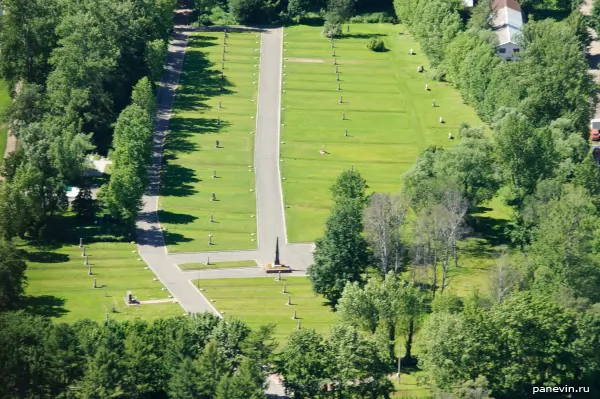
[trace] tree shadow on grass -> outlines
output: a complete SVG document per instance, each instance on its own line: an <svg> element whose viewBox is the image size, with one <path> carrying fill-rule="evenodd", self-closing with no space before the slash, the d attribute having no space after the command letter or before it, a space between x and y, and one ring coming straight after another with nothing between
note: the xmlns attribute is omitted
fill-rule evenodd
<svg viewBox="0 0 600 399"><path fill-rule="evenodd" d="M231 123L225 120L214 118L188 118L174 117L171 123L171 131L167 135L165 141L166 160L175 159L178 152L185 153L192 153L199 149L197 144L190 140L194 135L217 134L220 130L231 126Z"/></svg>
<svg viewBox="0 0 600 399"><path fill-rule="evenodd" d="M158 216L159 220L163 223L172 224L188 224L193 222L199 218L195 216L185 214L177 213L162 210L158 210Z"/></svg>
<svg viewBox="0 0 600 399"><path fill-rule="evenodd" d="M25 259L29 262L42 263L64 263L69 261L69 256L65 254L58 253L46 251L36 251L32 252L28 251L24 251L24 255Z"/></svg>
<svg viewBox="0 0 600 399"><path fill-rule="evenodd" d="M386 34L376 33L343 33L343 35L338 38L337 39L337 40L350 39L366 39L384 37L386 36Z"/></svg>
<svg viewBox="0 0 600 399"><path fill-rule="evenodd" d="M161 196L167 196L184 197L194 195L197 191L192 184L202 181L196 177L196 173L193 169L174 164L166 164L161 173Z"/></svg>
<svg viewBox="0 0 600 399"><path fill-rule="evenodd" d="M468 222L470 227L474 230L475 236L483 239L487 241L489 245L493 246L506 245L510 243L510 240L507 234L508 229L512 224L510 220L493 218L488 216L478 215L476 213L483 213L491 210L491 208L479 207L474 212L475 214L469 217Z"/></svg>
<svg viewBox="0 0 600 399"><path fill-rule="evenodd" d="M503 247L510 244L510 239L507 234L507 232L511 224L510 220L492 218L488 216L473 215L468 218L468 224L473 231L472 236L462 241L460 245L461 249L462 257L466 256L475 259L491 259L499 256ZM488 208L480 207L475 210L476 213L481 213L491 210Z"/></svg>
<svg viewBox="0 0 600 399"><path fill-rule="evenodd" d="M53 317L57 318L62 316L69 312L65 307L64 309L65 299L50 295L41 295L39 296L28 296L22 299L22 308L26 310L28 313L48 317Z"/></svg>
<svg viewBox="0 0 600 399"><path fill-rule="evenodd" d="M31 256L30 261L34 262L51 263L66 262L68 260L62 256L64 255L52 253L65 246L79 245L79 239L83 237L84 243L101 242L120 242L127 241L129 228L111 220L108 221L102 218L102 214L97 214L95 222L91 220L83 220L78 218L72 214L58 214L53 216L47 221L44 236L27 236L25 239L27 249L23 253L24 258Z"/></svg>
<svg viewBox="0 0 600 399"><path fill-rule="evenodd" d="M199 49L218 45L218 38L204 35L191 36L189 40L184 69L181 78L181 86L177 93L176 112L182 112L191 111L202 112L211 108L206 102L213 97L225 95L234 93L232 83L227 77L227 53L225 53L225 68L224 75L221 69L221 61L216 69L215 64L209 60L206 52ZM178 116L170 119L170 131L165 141L164 163L161 172L161 195L181 197L190 196L197 192L192 185L201 181L197 178L195 170L170 162L178 158L178 153L192 153L200 150L200 146L191 139L197 134L215 134L232 124L219 118L191 117ZM161 219L171 224L162 215ZM184 223L179 220L172 223Z"/></svg>
<svg viewBox="0 0 600 399"><path fill-rule="evenodd" d="M218 45L218 37L201 35L191 35L188 39L188 47L195 47L197 48L210 47Z"/></svg>
<svg viewBox="0 0 600 399"><path fill-rule="evenodd" d="M324 18L322 16L318 15L312 15L310 16L302 17L298 20L300 25L316 26L323 26L324 22Z"/></svg>
<svg viewBox="0 0 600 399"><path fill-rule="evenodd" d="M193 240L192 239L183 235L182 234L165 231L166 232L163 232L165 244L168 246L171 245L175 245L186 242L190 242Z"/></svg>
<svg viewBox="0 0 600 399"><path fill-rule="evenodd" d="M185 110L196 110L208 108L208 105L201 103L215 96L226 95L234 93L232 89L234 86L227 76L227 53L225 53L225 61L218 62L218 68L213 68L217 65L207 58L207 54L201 51L191 51L186 54L185 70L181 72L181 86L178 91L176 105L178 109ZM225 71L221 71L221 63L225 67ZM190 45L191 48L196 45L192 42Z"/></svg>
<svg viewBox="0 0 600 399"><path fill-rule="evenodd" d="M209 26L201 27L202 31L213 32L222 32L226 29L230 33L240 33L249 32L260 33L265 32L265 28L272 28L272 25L264 25L266 26L259 25L239 27L225 26L220 26L214 25L216 26Z"/></svg>

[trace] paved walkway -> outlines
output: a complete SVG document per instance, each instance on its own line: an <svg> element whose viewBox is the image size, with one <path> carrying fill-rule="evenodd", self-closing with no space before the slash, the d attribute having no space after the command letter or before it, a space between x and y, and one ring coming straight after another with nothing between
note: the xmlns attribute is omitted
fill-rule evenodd
<svg viewBox="0 0 600 399"><path fill-rule="evenodd" d="M274 262L276 240L279 236L281 261L292 266L295 275L304 275L306 269L312 262L313 244L287 244L279 167L280 118L281 98L281 70L283 35L282 27L262 30L261 58L259 78L255 151L255 169L257 204L258 249L249 251L233 251L168 254L157 213L163 148L189 35L192 29L186 25L177 25L171 41L164 74L157 95L157 115L153 146L153 156L149 171L149 186L146 194L143 198L144 206L137 223L138 245L140 255L170 292L187 312L218 312L190 281L194 279L261 277L267 275L260 267L193 271L181 271L176 265L190 263L205 263L210 257L210 262L242 260L254 260L260 265Z"/></svg>
<svg viewBox="0 0 600 399"><path fill-rule="evenodd" d="M141 256L168 290L178 301L186 311L195 313L208 311L218 313L174 263L169 260L158 218L157 212L163 146L183 62L188 38L190 33L190 28L185 25L176 25L171 41L161 84L157 92L157 113L152 152L152 161L149 167L149 186L143 198L144 205L137 224L138 249Z"/></svg>

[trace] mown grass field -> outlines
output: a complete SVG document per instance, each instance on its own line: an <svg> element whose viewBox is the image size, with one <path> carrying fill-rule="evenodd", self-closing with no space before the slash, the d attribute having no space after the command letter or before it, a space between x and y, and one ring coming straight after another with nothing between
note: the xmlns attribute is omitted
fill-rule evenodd
<svg viewBox="0 0 600 399"><path fill-rule="evenodd" d="M283 276L281 283L271 277L259 278L206 280L194 281L200 288L204 288L203 294L210 300L214 300L213 306L226 317L233 317L240 318L253 328L273 322L276 326L275 338L279 343L280 350L286 344L290 334L297 329L298 320L291 320L295 308L302 327L313 329L324 336L329 335L331 326L335 321L335 315L321 297L315 295L312 291L310 283L305 277ZM417 385L416 372L407 373L404 369L399 386L396 379L392 380L397 390L393 397L403 398L412 397L430 397L427 388ZM281 294L283 284L286 284L286 291L290 294ZM291 295L292 306L286 305L288 296Z"/></svg>
<svg viewBox="0 0 600 399"><path fill-rule="evenodd" d="M274 277L234 279L201 280L193 283L206 290L202 293L210 300L216 300L213 304L218 311L223 313L224 317L233 316L244 320L252 328L262 325L272 323L276 324L276 332L275 336L280 344L285 344L289 335L297 328L298 320L292 320L293 313L295 308L302 327L313 329L324 335L328 335L335 318L334 314L324 302L323 298L314 294L307 278L299 277L283 276L281 281L276 281ZM286 284L286 290L289 294L282 294L283 284ZM286 305L290 294L292 306Z"/></svg>
<svg viewBox="0 0 600 399"><path fill-rule="evenodd" d="M107 317L120 320L136 318L153 319L184 314L184 311L178 303L161 303L136 306L126 306L124 299L129 290L140 301L154 299L168 299L169 292L164 290L161 282L152 280L156 277L139 258L136 245L125 242L117 242L100 227L86 227L69 233L59 241L43 245L25 242L19 244L26 257L28 266L26 274L28 279L25 304L30 312L45 315L62 322L73 322L79 319L88 318L99 321ZM88 267L83 265L85 260L79 247L79 236L83 236L93 275L88 276ZM96 278L98 288L93 288L93 278ZM65 230L72 220L65 220ZM113 304L117 311L113 313Z"/></svg>
<svg viewBox="0 0 600 399"><path fill-rule="evenodd" d="M256 232L254 179L253 166L253 155L260 39L255 32L228 33L224 67L224 78L221 78L222 54L224 48L222 32L201 32L193 34L190 38L166 143L165 165L161 179L162 184L159 215L162 226L167 229L165 237L169 251L176 252L256 248L256 242L252 241L251 234ZM208 234L213 234L213 245L208 245ZM214 223L210 223L211 212L214 216ZM216 195L216 201L212 201L212 192ZM215 148L218 139L220 148ZM214 170L217 177L213 178Z"/></svg>
<svg viewBox="0 0 600 399"><path fill-rule="evenodd" d="M394 386L397 391L390 396L394 398L432 398L432 396L427 388L417 384L418 375L423 373L421 372L412 370L409 372L402 371L400 381L399 383L396 377L391 379Z"/></svg>
<svg viewBox="0 0 600 399"><path fill-rule="evenodd" d="M215 269L219 269L247 267L253 267L257 266L256 260L242 260L240 261L235 261L213 262L209 264L201 263L196 263L184 264L178 265L181 270L194 270Z"/></svg>
<svg viewBox="0 0 600 399"><path fill-rule="evenodd" d="M402 173L411 167L421 151L431 144L449 145L448 132L455 132L462 121L478 127L483 124L470 107L464 104L458 92L448 85L431 80L426 58L413 38L398 25L382 24L352 24L350 33L335 42L335 49L331 48L330 42L322 36L320 27L297 26L286 28L284 40L283 98L281 159L284 195L288 240L292 242L312 241L321 235L331 205L329 188L341 171L353 165L366 179L372 191L398 192ZM382 53L371 52L365 46L371 37L381 37L389 51ZM341 90L338 92L333 55L334 49L337 59ZM416 71L419 65L426 66L423 74ZM327 155L319 154L323 144ZM408 55L411 47L417 55ZM347 120L342 120L342 113L346 114ZM438 123L441 115L445 123ZM337 104L342 95L343 103ZM431 107L434 99L437 107ZM424 90L427 83L430 91Z"/></svg>
<svg viewBox="0 0 600 399"><path fill-rule="evenodd" d="M12 101L9 92L8 88L8 84L4 80L0 80L0 114L4 113ZM2 164L4 154L7 142L8 134L8 125L4 122L0 122L0 164Z"/></svg>

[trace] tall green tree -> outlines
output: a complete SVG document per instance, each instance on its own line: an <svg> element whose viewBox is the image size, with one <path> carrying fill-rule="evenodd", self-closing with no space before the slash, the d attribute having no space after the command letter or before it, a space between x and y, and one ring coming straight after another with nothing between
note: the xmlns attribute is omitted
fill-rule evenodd
<svg viewBox="0 0 600 399"><path fill-rule="evenodd" d="M454 38L463 28L463 23L458 11L461 2L454 1L432 0L433 1L420 2L414 11L411 29L420 43L423 49L430 59L431 63L435 66L441 63L444 58L446 48Z"/></svg>
<svg viewBox="0 0 600 399"><path fill-rule="evenodd" d="M481 376L489 380L488 388L497 398L532 397L532 387L550 384L557 387L566 384L580 385L583 374L580 370L588 362L580 360L578 353L570 349L570 345L577 335L576 319L574 314L568 311L545 296L538 296L525 292L511 295L508 299L488 310L476 305L468 305L464 312L457 314L445 313L435 313L427 319L419 335L419 364L425 371L428 380L437 391L452 392L469 380L473 380Z"/></svg>
<svg viewBox="0 0 600 399"><path fill-rule="evenodd" d="M150 160L152 143L152 121L147 111L137 105L133 104L124 109L116 123L113 141L114 150L111 154L114 166L109 182L100 196L114 217L121 219L127 225L132 226L142 205L142 197L145 189L147 178L147 164Z"/></svg>
<svg viewBox="0 0 600 399"><path fill-rule="evenodd" d="M536 287L548 293L556 292L560 286L569 288L578 296L586 297L593 302L600 300L599 292L600 286L600 260L595 252L596 242L599 232L598 226L600 222L592 198L586 194L584 190L570 185L565 185L558 198L550 200L538 210L541 217L538 225L532 228L532 241L527 250L532 267L532 278Z"/></svg>
<svg viewBox="0 0 600 399"><path fill-rule="evenodd" d="M325 18L328 23L335 24L341 24L347 22L353 14L356 0L328 0L327 5L327 12Z"/></svg>
<svg viewBox="0 0 600 399"><path fill-rule="evenodd" d="M262 371L259 365L256 361L246 358L241 361L239 368L235 372L228 380L228 385L226 390L227 396L219 392L219 387L223 387L223 381L218 385L216 399L265 399L266 397L264 392L266 375Z"/></svg>
<svg viewBox="0 0 600 399"><path fill-rule="evenodd" d="M4 181L0 186L0 232L5 240L9 240L18 235L24 237L31 224L35 219L35 207L32 196L27 195L27 188L26 179L21 171L16 178L12 182Z"/></svg>
<svg viewBox="0 0 600 399"><path fill-rule="evenodd" d="M124 345L125 332L122 326L113 321L106 321L100 330L100 336L97 342L94 355L88 358L84 378L81 382L81 391L85 398L96 399L116 397L124 394L122 376L126 371L123 361L122 356Z"/></svg>
<svg viewBox="0 0 600 399"><path fill-rule="evenodd" d="M145 110L148 114L151 120L156 116L156 99L154 95L150 81L147 77L143 77L145 78L140 79L133 89L131 98L132 100L132 105L136 105Z"/></svg>
<svg viewBox="0 0 600 399"><path fill-rule="evenodd" d="M434 168L436 177L454 184L448 184L456 187L471 206L477 206L491 199L496 193L499 187L499 172L496 165L493 144L484 134L482 129L467 129L462 130L460 139L457 144L443 151L436 160Z"/></svg>
<svg viewBox="0 0 600 399"><path fill-rule="evenodd" d="M388 359L392 361L397 358L395 348L397 329L401 328L406 333L405 348L405 359L410 361L412 356L412 347L414 335L418 326L420 317L426 312L425 298L419 289L399 280L394 273L389 273L383 282L371 278L363 289L356 283L347 285L337 306L337 315L342 323L361 328L372 333L381 330L387 337Z"/></svg>
<svg viewBox="0 0 600 399"><path fill-rule="evenodd" d="M0 352L0 396L4 398L24 398L31 399L36 398L57 397L67 386L70 381L66 384L60 378L61 372L56 354L51 347L46 345L46 339L52 332L52 325L49 320L39 316L28 315L22 312L5 312L0 314L0 344L3 349Z"/></svg>
<svg viewBox="0 0 600 399"><path fill-rule="evenodd" d="M145 179L142 179L138 170L135 166L126 164L126 165L117 167L113 169L110 180L104 191L99 196L109 209L111 215L121 221L126 225L133 227L138 214L142 207L142 198L145 188Z"/></svg>
<svg viewBox="0 0 600 399"><path fill-rule="evenodd" d="M532 120L535 125L548 124L559 117L567 118L573 121L578 130L584 131L587 127L592 116L596 100L594 95L595 89L591 75L587 74L588 66L574 28L565 22L556 22L552 20L542 20L540 21L531 21L525 25L522 34L522 45L523 49L520 54L520 66L523 71L521 82L522 87L526 90L526 95L521 104L520 110Z"/></svg>
<svg viewBox="0 0 600 399"><path fill-rule="evenodd" d="M198 399L212 399L216 392L220 379L228 374L227 360L225 356L219 348L216 342L210 341L206 346L197 360L197 371L198 379L196 382L198 389Z"/></svg>
<svg viewBox="0 0 600 399"><path fill-rule="evenodd" d="M229 0L229 11L236 21L241 24L250 24L264 22L266 14L265 9L265 0Z"/></svg>
<svg viewBox="0 0 600 399"><path fill-rule="evenodd" d="M149 74L150 81L155 84L160 82L168 50L168 43L162 39L157 39L146 43L146 50L145 59Z"/></svg>
<svg viewBox="0 0 600 399"><path fill-rule="evenodd" d="M337 325L332 328L331 334L327 341L331 353L329 363L334 384L334 394L343 397L357 398L364 397L383 398L388 397L393 390L393 386L387 378L392 369L388 360L386 351L382 350L382 346L377 336L366 336L360 333L356 328L346 325Z"/></svg>
<svg viewBox="0 0 600 399"><path fill-rule="evenodd" d="M175 399L197 399L199 394L197 384L198 380L200 377L197 372L195 362L189 358L184 358L174 371L170 380L168 389L169 397Z"/></svg>
<svg viewBox="0 0 600 399"><path fill-rule="evenodd" d="M326 223L324 236L315 242L314 263L308 268L308 273L314 292L321 294L335 306L347 282L360 281L362 272L367 266L369 255L367 243L362 234L363 229L362 212L368 200L366 193L367 186L366 182L359 173L353 170L347 170L341 174L331 188L333 201L332 212Z"/></svg>
<svg viewBox="0 0 600 399"><path fill-rule="evenodd" d="M280 359L278 367L280 372L284 378L284 385L287 393L293 393L294 399L315 398L322 391L322 387L329 377L328 368L329 360L327 356L326 347L322 337L313 330L306 329L302 329L292 333L289 338L288 342L280 354Z"/></svg>
<svg viewBox="0 0 600 399"><path fill-rule="evenodd" d="M355 200L343 200L332 207L332 213L326 223L324 236L315 241L314 262L308 269L308 276L313 288L314 292L322 295L334 305L341 296L346 283L360 281L362 273L368 264L369 256L367 244L362 234L363 227L362 222L362 206Z"/></svg>
<svg viewBox="0 0 600 399"><path fill-rule="evenodd" d="M11 103L7 108L5 118L10 125L12 132L15 136L19 137L20 129L31 123L37 122L41 122L44 115L47 110L47 103L43 85L28 83L23 83Z"/></svg>
<svg viewBox="0 0 600 399"><path fill-rule="evenodd" d="M84 2L73 14L67 13L57 28L59 46L53 50L50 60L53 69L48 78L47 84L50 108L54 114L64 119L66 124L73 124L87 132L106 134L110 131L110 125L114 119L113 97L103 86L108 83L117 66L119 51L115 34L118 30L117 24L114 18L100 19L98 14L112 14L119 15L115 6L104 0L96 4L96 12L92 11L88 2Z"/></svg>
<svg viewBox="0 0 600 399"><path fill-rule="evenodd" d="M30 83L44 84L50 70L49 58L51 52L57 45L57 39L56 29L61 17L61 11L60 2L55 0L44 1L40 0L33 0L25 2L14 0L3 0L2 5L3 13L0 34L0 47L2 51L2 56L0 60L0 74L14 88L19 80Z"/></svg>
<svg viewBox="0 0 600 399"><path fill-rule="evenodd" d="M124 353L123 366L127 371L123 377L123 383L122 385L124 393L128 398L137 399L142 399L148 397L153 393L159 391L158 379L161 374L156 372L159 368L159 359L156 355L156 351L148 337L149 335L146 330L145 324L139 323L131 327L124 341Z"/></svg>
<svg viewBox="0 0 600 399"><path fill-rule="evenodd" d="M343 171L332 186L331 189L333 202L338 202L345 199L356 199L360 203L366 203L368 200L366 190L369 188L365 179L361 176L359 172L352 169Z"/></svg>
<svg viewBox="0 0 600 399"><path fill-rule="evenodd" d="M12 242L2 239L0 242L0 310L4 310L14 308L19 302L23 294L27 279L25 275L26 267L26 263Z"/></svg>
<svg viewBox="0 0 600 399"><path fill-rule="evenodd" d="M552 177L554 167L556 159L554 143L551 135L547 131L536 129L530 119L514 110L508 110L505 114L495 125L495 136L496 154L504 181L511 189L517 205L521 204L525 196L533 193L538 182L546 178Z"/></svg>

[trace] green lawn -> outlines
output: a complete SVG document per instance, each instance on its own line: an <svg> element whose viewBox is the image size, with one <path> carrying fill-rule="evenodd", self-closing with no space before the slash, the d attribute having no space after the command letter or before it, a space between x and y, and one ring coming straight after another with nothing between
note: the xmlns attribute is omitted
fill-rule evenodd
<svg viewBox="0 0 600 399"><path fill-rule="evenodd" d="M372 191L398 192L401 174L411 167L421 151L431 144L447 145L451 142L447 138L448 132L456 132L460 122L467 122L474 126L484 125L472 109L463 103L459 93L447 84L432 81L427 70L423 73L416 73L417 67L428 63L418 44L407 34L400 35L402 26L386 24L351 24L351 34L334 42L339 68L341 91L337 91L337 83L330 42L321 36L319 27L296 26L285 29L284 82L281 155L284 198L287 206L286 217L288 239L292 242L312 241L321 235L330 206L330 187L341 171L353 165L366 179ZM372 36L381 36L390 52L376 53L366 50L366 44ZM324 144L327 155L318 153ZM417 55L407 55L412 47ZM339 97L343 95L343 104L338 104ZM434 98L438 107L431 108ZM347 120L342 120L342 112L346 113ZM347 127L349 136L345 138L344 131ZM425 84L429 85L431 91L425 91ZM439 124L440 115L445 123Z"/></svg>
<svg viewBox="0 0 600 399"><path fill-rule="evenodd" d="M397 377L390 380L393 382L396 392L390 396L394 398L430 398L432 397L427 388L417 384L417 379L418 375L423 373L420 371L412 371L409 373L403 371L401 374L400 383L398 383Z"/></svg>
<svg viewBox="0 0 600 399"><path fill-rule="evenodd" d="M84 318L99 320L105 319L107 314L113 319L129 319L137 317L151 319L184 314L184 310L177 303L161 303L127 307L124 300L128 290L139 300L158 299L168 299L169 292L162 289L162 283L152 280L156 277L139 258L136 245L124 242L111 242L112 237L98 234L99 228L89 227L69 234L69 238L51 245L37 246L31 243L21 242L19 247L26 252L28 267L26 274L28 279L26 305L31 312L45 315L66 322L71 322ZM92 269L93 276L88 276L88 269L84 264L78 239L80 235L85 237L86 249ZM93 288L93 278L96 278L98 288ZM112 313L113 303L118 312Z"/></svg>
<svg viewBox="0 0 600 399"><path fill-rule="evenodd" d="M223 33L213 32L194 33L190 38L166 143L165 166L161 179L162 183L159 215L162 226L166 228L165 238L170 252L240 249L257 248L251 234L256 232L254 180L253 165L253 156L255 121L260 39L257 33L229 33L224 64L224 80L220 75L223 46ZM208 245L208 234L213 234L213 245ZM214 223L210 223L211 212L214 216ZM215 148L216 140L220 142L220 148ZM216 201L212 201L212 192L216 195ZM217 178L212 178L215 170Z"/></svg>
<svg viewBox="0 0 600 399"><path fill-rule="evenodd" d="M311 328L324 335L329 335L330 326L334 323L334 314L324 302L323 298L314 294L309 281L304 277L291 277L285 276L280 283L271 277L257 278L235 279L201 280L193 282L205 289L204 294L209 300L216 300L213 304L217 310L225 316L234 316L242 319L252 328L265 324L272 323L276 324L276 338L281 343L286 343L288 335L297 328L297 321L292 319L294 308L303 328ZM283 284L286 284L286 290L288 294L282 294ZM291 297L291 306L286 305L289 294Z"/></svg>
<svg viewBox="0 0 600 399"><path fill-rule="evenodd" d="M4 112L10 104L12 100L9 93L8 84L4 80L0 80L0 114ZM3 121L0 125L0 164L2 164L3 157L5 150L7 141L8 131L8 127Z"/></svg>
<svg viewBox="0 0 600 399"><path fill-rule="evenodd" d="M215 269L235 268L246 267L253 267L257 266L256 260L242 260L240 261L214 262L207 265L202 263L196 264L186 264L178 265L181 270L192 270Z"/></svg>

